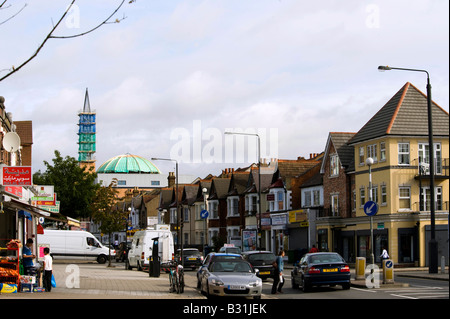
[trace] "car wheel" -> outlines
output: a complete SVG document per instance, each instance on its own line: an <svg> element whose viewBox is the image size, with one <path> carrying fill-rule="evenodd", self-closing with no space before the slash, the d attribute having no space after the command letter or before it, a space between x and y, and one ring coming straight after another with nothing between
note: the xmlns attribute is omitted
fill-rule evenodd
<svg viewBox="0 0 450 319"><path fill-rule="evenodd" d="M138 271L142 271L142 268L139 262L137 262L137 269Z"/></svg>
<svg viewBox="0 0 450 319"><path fill-rule="evenodd" d="M97 262L100 264L105 264L107 260L107 257L105 255L101 255L97 257Z"/></svg>
<svg viewBox="0 0 450 319"><path fill-rule="evenodd" d="M346 283L342 285L342 288L345 290L349 290L350 288L350 283Z"/></svg>

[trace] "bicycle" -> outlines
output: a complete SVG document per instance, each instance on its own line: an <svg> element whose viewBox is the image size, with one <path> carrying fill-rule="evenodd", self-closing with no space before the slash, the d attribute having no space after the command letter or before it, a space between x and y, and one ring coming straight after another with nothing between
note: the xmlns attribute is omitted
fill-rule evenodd
<svg viewBox="0 0 450 319"><path fill-rule="evenodd" d="M169 289L170 292L175 292L179 294L184 292L184 288L185 284L184 279L184 273L183 266L179 265L175 262L171 262L170 264L169 277L170 288Z"/></svg>

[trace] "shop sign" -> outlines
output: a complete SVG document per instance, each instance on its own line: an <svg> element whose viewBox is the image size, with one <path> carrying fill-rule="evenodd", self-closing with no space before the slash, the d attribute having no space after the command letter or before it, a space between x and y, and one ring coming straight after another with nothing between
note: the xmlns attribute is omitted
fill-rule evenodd
<svg viewBox="0 0 450 319"><path fill-rule="evenodd" d="M287 223L287 214L276 214L278 215L273 215L271 216L272 226L279 225L286 225Z"/></svg>
<svg viewBox="0 0 450 319"><path fill-rule="evenodd" d="M34 201L54 201L55 197L54 190L54 186L52 185L37 185L39 186L35 186L35 188L37 191L37 195L32 197L31 200Z"/></svg>
<svg viewBox="0 0 450 319"><path fill-rule="evenodd" d="M290 211L289 214L289 223L293 223L306 221L307 220L307 216L306 212L302 209L300 210Z"/></svg>
<svg viewBox="0 0 450 319"><path fill-rule="evenodd" d="M56 193L54 193L54 195L45 200L35 200L36 206L55 206L56 204Z"/></svg>
<svg viewBox="0 0 450 319"><path fill-rule="evenodd" d="M22 190L22 186L4 186L3 189L3 191L14 196L18 198L22 198L23 193Z"/></svg>
<svg viewBox="0 0 450 319"><path fill-rule="evenodd" d="M52 213L59 213L60 211L60 201L55 201L55 205L42 205L38 207L42 209L43 209Z"/></svg>
<svg viewBox="0 0 450 319"><path fill-rule="evenodd" d="M261 226L270 226L271 224L271 219L269 218L261 218Z"/></svg>
<svg viewBox="0 0 450 319"><path fill-rule="evenodd" d="M2 171L2 185L26 186L32 186L32 166L3 166Z"/></svg>

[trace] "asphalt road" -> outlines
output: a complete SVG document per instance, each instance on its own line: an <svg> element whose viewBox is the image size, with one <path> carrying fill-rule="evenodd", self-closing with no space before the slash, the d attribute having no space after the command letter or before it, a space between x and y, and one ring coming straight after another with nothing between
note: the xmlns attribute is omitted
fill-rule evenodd
<svg viewBox="0 0 450 319"><path fill-rule="evenodd" d="M147 272L143 272L135 270L126 270L123 263L112 263L113 268L91 262L57 261L54 264L54 273L57 285L50 293L28 293L6 294L0 295L0 300L5 299L64 299L68 300L77 299L181 299L200 300L205 298L196 287L196 271L186 270L185 274L186 288L183 294L170 293L168 275L162 272L159 278L151 278ZM263 289L262 300L305 299L309 300L318 299L322 300L389 299L449 299L448 281L430 280L396 276L396 282L408 283L408 287L402 287L401 285L387 286L377 289L370 289L363 287L352 287L348 290L343 290L340 286L316 288L309 292L305 293L298 289L292 289L290 273L286 272L285 283L282 294L271 295L272 279L263 282Z"/></svg>

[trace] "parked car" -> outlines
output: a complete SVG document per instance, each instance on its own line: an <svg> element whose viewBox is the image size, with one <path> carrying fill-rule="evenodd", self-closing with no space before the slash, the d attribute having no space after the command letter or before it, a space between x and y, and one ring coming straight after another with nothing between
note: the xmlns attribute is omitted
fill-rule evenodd
<svg viewBox="0 0 450 319"><path fill-rule="evenodd" d="M332 285L341 285L343 289L350 289L350 268L343 258L338 253L324 252L318 253L309 253L303 256L299 263L295 265L291 273L291 282L293 288L299 288L300 285L304 292L309 291L313 286Z"/></svg>
<svg viewBox="0 0 450 319"><path fill-rule="evenodd" d="M207 255L204 260L202 264L199 268L197 272L197 288L200 288L200 278L212 262L216 261L217 260L232 260L236 259L239 260L243 260L243 259L242 255L238 254L234 254L220 253L212 252Z"/></svg>
<svg viewBox="0 0 450 319"><path fill-rule="evenodd" d="M183 261L184 268L191 268L194 270L198 267L202 265L203 259L203 257L198 249L194 248L187 248L183 249L183 257L184 263ZM181 254L180 256L181 251L182 250L178 249L175 258L177 262L180 262L181 258Z"/></svg>
<svg viewBox="0 0 450 319"><path fill-rule="evenodd" d="M242 254L243 258L251 264L254 268L259 270L258 277L265 279L272 277L274 272L273 262L275 261L276 257L272 252L268 251L248 251L243 253Z"/></svg>
<svg viewBox="0 0 450 319"><path fill-rule="evenodd" d="M239 296L246 297L252 297L255 299L260 299L262 290L262 281L256 274L250 263L239 259L217 259L209 265L202 274L200 278L200 289L207 297L216 296L228 296L235 297Z"/></svg>

